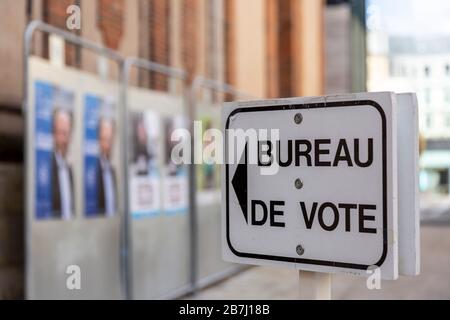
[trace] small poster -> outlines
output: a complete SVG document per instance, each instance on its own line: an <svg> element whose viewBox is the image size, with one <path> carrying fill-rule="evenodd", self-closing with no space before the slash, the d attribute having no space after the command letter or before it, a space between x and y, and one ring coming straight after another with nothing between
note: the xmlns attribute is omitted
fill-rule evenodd
<svg viewBox="0 0 450 320"><path fill-rule="evenodd" d="M218 164L214 163L213 159L209 158L210 154L205 152L206 147L211 143L211 132L210 130L218 127L218 125L214 123L212 118L208 117L202 118L202 128L203 136L202 134L203 141L201 142L203 147L203 162L199 168L197 172L197 186L200 192L205 191L211 191L216 190L220 188L220 169Z"/></svg>
<svg viewBox="0 0 450 320"><path fill-rule="evenodd" d="M202 144L203 162L199 166L196 174L197 178L196 184L198 192L197 195L197 199L199 206L202 206L216 204L220 202L220 169L219 164L215 163L213 157L215 153L206 152L211 143L216 143L211 131L219 127L217 119L210 116L206 116L201 119L202 125L202 141L196 141Z"/></svg>
<svg viewBox="0 0 450 320"><path fill-rule="evenodd" d="M118 136L117 132L116 105L113 99L107 99L91 94L86 94L84 100L84 167L85 215L88 217L110 217L117 214L118 206L117 171L118 169L116 150Z"/></svg>
<svg viewBox="0 0 450 320"><path fill-rule="evenodd" d="M131 118L132 123L131 128L132 135L131 152L130 177L130 208L133 218L140 218L154 216L160 214L160 176L158 162L159 147L160 145L160 118L153 112L134 112Z"/></svg>
<svg viewBox="0 0 450 320"><path fill-rule="evenodd" d="M35 151L36 159L35 182L35 210L37 219L58 219L69 220L75 217L75 196L74 175L72 167L72 141L74 125L73 107L74 103L74 94L70 91L43 81L35 81Z"/></svg>
<svg viewBox="0 0 450 320"><path fill-rule="evenodd" d="M183 132L186 132L186 119L182 116L176 116L178 117L166 118L164 122L165 130L165 160L164 173L165 171L163 192L164 210L165 214L168 215L183 214L187 212L188 206L188 180L187 167L185 164L179 163L172 158L172 153L173 147L180 142L176 139L172 139L172 135L176 129L180 129L180 134L175 135L179 138L183 136ZM186 140L188 137L184 137Z"/></svg>

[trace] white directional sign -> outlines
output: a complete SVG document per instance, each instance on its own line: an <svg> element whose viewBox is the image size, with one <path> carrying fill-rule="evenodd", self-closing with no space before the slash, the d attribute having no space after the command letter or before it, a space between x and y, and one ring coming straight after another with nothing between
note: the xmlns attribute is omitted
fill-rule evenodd
<svg viewBox="0 0 450 320"><path fill-rule="evenodd" d="M341 272L367 275L367 270L379 268L382 279L394 279L398 277L397 169L397 96L393 93L370 93L337 96L285 99L230 103L225 105L222 116L225 138L222 189L223 195L222 223L223 227L223 252L225 260L239 263L288 265L298 269L323 272Z"/></svg>

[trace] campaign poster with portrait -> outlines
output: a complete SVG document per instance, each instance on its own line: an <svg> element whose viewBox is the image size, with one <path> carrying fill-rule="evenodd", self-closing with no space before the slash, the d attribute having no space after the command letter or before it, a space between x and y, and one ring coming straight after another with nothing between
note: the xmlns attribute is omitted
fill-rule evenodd
<svg viewBox="0 0 450 320"><path fill-rule="evenodd" d="M190 137L182 135L188 131L186 131L187 127L187 121L185 117L181 116L177 116L173 117L169 117L164 119L165 143L165 156L163 194L163 201L164 213L168 215L185 214L188 209L188 178L187 165L174 160L172 157L172 151L175 145L179 143L179 139L182 138L187 140ZM176 135L173 136L178 139L172 139L173 132L178 129L180 129Z"/></svg>
<svg viewBox="0 0 450 320"><path fill-rule="evenodd" d="M75 217L75 190L73 169L72 140L74 124L73 110L74 106L74 92L44 81L36 81L34 85L35 95L35 154L36 158L35 183L36 192L35 211L37 219L58 219L69 220Z"/></svg>
<svg viewBox="0 0 450 320"><path fill-rule="evenodd" d="M130 210L133 218L142 218L155 216L160 214L160 182L159 161L160 139L160 118L156 113L149 111L145 112L133 112L131 118L131 154L129 192L130 192Z"/></svg>
<svg viewBox="0 0 450 320"><path fill-rule="evenodd" d="M118 169L116 152L118 136L117 130L116 103L114 99L110 98L106 98L91 94L84 95L84 191L85 215L88 217L110 217L116 215L118 210Z"/></svg>

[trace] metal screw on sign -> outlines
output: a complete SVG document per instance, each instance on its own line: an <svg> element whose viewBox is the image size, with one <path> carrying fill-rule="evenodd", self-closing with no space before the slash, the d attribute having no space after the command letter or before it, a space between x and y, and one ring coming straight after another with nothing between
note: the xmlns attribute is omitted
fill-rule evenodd
<svg viewBox="0 0 450 320"><path fill-rule="evenodd" d="M297 113L294 118L294 120L296 124L300 124L303 120L303 117L301 113Z"/></svg>
<svg viewBox="0 0 450 320"><path fill-rule="evenodd" d="M298 245L296 248L296 250L297 254L301 256L302 255L304 254L305 250L302 245Z"/></svg>
<svg viewBox="0 0 450 320"><path fill-rule="evenodd" d="M302 180L298 178L298 179L295 180L295 186L297 189L301 189L303 187L303 183Z"/></svg>

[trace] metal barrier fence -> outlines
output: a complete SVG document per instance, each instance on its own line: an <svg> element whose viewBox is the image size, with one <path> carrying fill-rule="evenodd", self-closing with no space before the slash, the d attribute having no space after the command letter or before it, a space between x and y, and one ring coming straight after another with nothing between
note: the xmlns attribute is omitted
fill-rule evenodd
<svg viewBox="0 0 450 320"><path fill-rule="evenodd" d="M221 241L220 236L212 239L210 230L214 230L219 236L221 232L220 224L221 218L220 198L203 203L198 196L198 188L193 188L193 193L191 199L192 232L193 236L193 242L192 246L194 259L192 259L193 265L191 266L192 274L192 281L195 290L209 285L224 278L228 277L244 269L246 267L229 264L222 261L221 256ZM198 95L201 90L209 90L215 93L222 93L231 95L235 98L251 98L251 96L239 90L228 84L205 78L201 76L196 76L189 90L188 102L191 106L188 110L192 110L191 119L191 123L199 117L199 104L197 100ZM193 177L197 177L196 171L198 166L192 164L191 168ZM220 119L220 110L215 111L219 114L214 115Z"/></svg>
<svg viewBox="0 0 450 320"><path fill-rule="evenodd" d="M32 21L26 29L24 41L24 92L23 111L26 121L26 138L25 149L26 179L25 260L26 298L104 298L119 299L174 298L194 291L198 288L218 280L242 269L221 262L220 233L203 232L211 228L215 230L220 224L220 199L208 206L198 205L196 165L188 165L188 183L189 197L187 215L178 217L162 218L153 224L133 219L130 213L130 156L128 147L132 106L135 96L158 95L148 90L129 87L131 69L136 68L155 72L180 81L186 81L186 74L184 70L173 68L142 59L124 58L116 52L83 38L39 21ZM31 58L33 34L37 31L57 35L66 41L91 51L114 61L120 70L117 83L108 82L99 93L119 92L116 114L119 134L117 160L119 188L118 193L118 216L108 219L88 218L80 207L86 204L81 194L86 192L83 188L87 175L83 179L81 169L76 171L81 177L74 177L74 189L79 192L74 201L82 203L76 205L74 219L39 219L36 215L36 206L38 201L36 135L37 126L35 102L37 83L45 78L40 71L45 70L50 75L51 83L61 84L59 80L65 75L73 78L74 92L85 100L75 99L81 108L74 108L74 119L82 123L86 116L86 102L90 84L96 84L95 76L80 75L74 70L54 72L43 63ZM186 230L189 260L185 270L175 268L166 268L167 274L161 274L161 268L151 264L166 247L156 243L147 246L145 242L151 232L160 231L159 240L164 239L164 233L170 225L178 225L179 230ZM196 76L190 87L183 86L182 97L165 97L178 105L162 115L184 113L187 117L191 139L191 156L194 157L194 145L193 122L199 116L197 94L201 88L243 97L247 95L226 84ZM82 266L82 290L67 290L67 280L70 274L65 267L73 262ZM87 147L80 128L76 128L78 147L74 147L79 166L85 170L87 165L81 154ZM158 283L153 291L145 289L157 281L156 277L169 279L177 272L187 274L185 280L181 277L169 285ZM213 246L204 251L204 256L199 255L199 237ZM164 242L172 249L185 248L177 240ZM202 221L208 210L214 212L209 222ZM178 253L174 251L172 256L164 254L164 259L173 259ZM147 248L144 253L136 249L132 244ZM147 105L137 108L142 111L147 110ZM153 111L159 113L157 107L150 107ZM29 63L33 59L31 70ZM52 125L50 120L46 125Z"/></svg>
<svg viewBox="0 0 450 320"><path fill-rule="evenodd" d="M189 231L188 219L192 216L186 213L167 217L161 216L148 219L134 219L132 214L126 214L124 229L128 239L126 247L128 254L126 269L128 289L128 298L144 299L157 298L167 298L176 297L192 291L192 287L189 277L189 258L192 259L190 241L192 235ZM169 67L145 60L134 58L126 58L124 66L122 90L124 118L126 123L130 123L130 112L139 110L157 114L159 118L170 117L186 113L184 100L172 98L167 106L163 108L155 97L156 93L146 89L139 89L130 87L128 78L133 67L138 69L157 73L184 83L186 79L186 74L183 70ZM127 192L126 211L131 213L129 191ZM126 155L127 163L123 169L128 174L130 157ZM151 238L163 239L164 243L154 242ZM172 239L169 234L178 234L177 238ZM123 128L125 133L129 132L127 125ZM170 178L163 176L163 184ZM176 260L174 264L167 265L167 262ZM141 99L136 99L136 95L140 95ZM131 181L128 176L125 181ZM139 266L133 268L133 264Z"/></svg>

